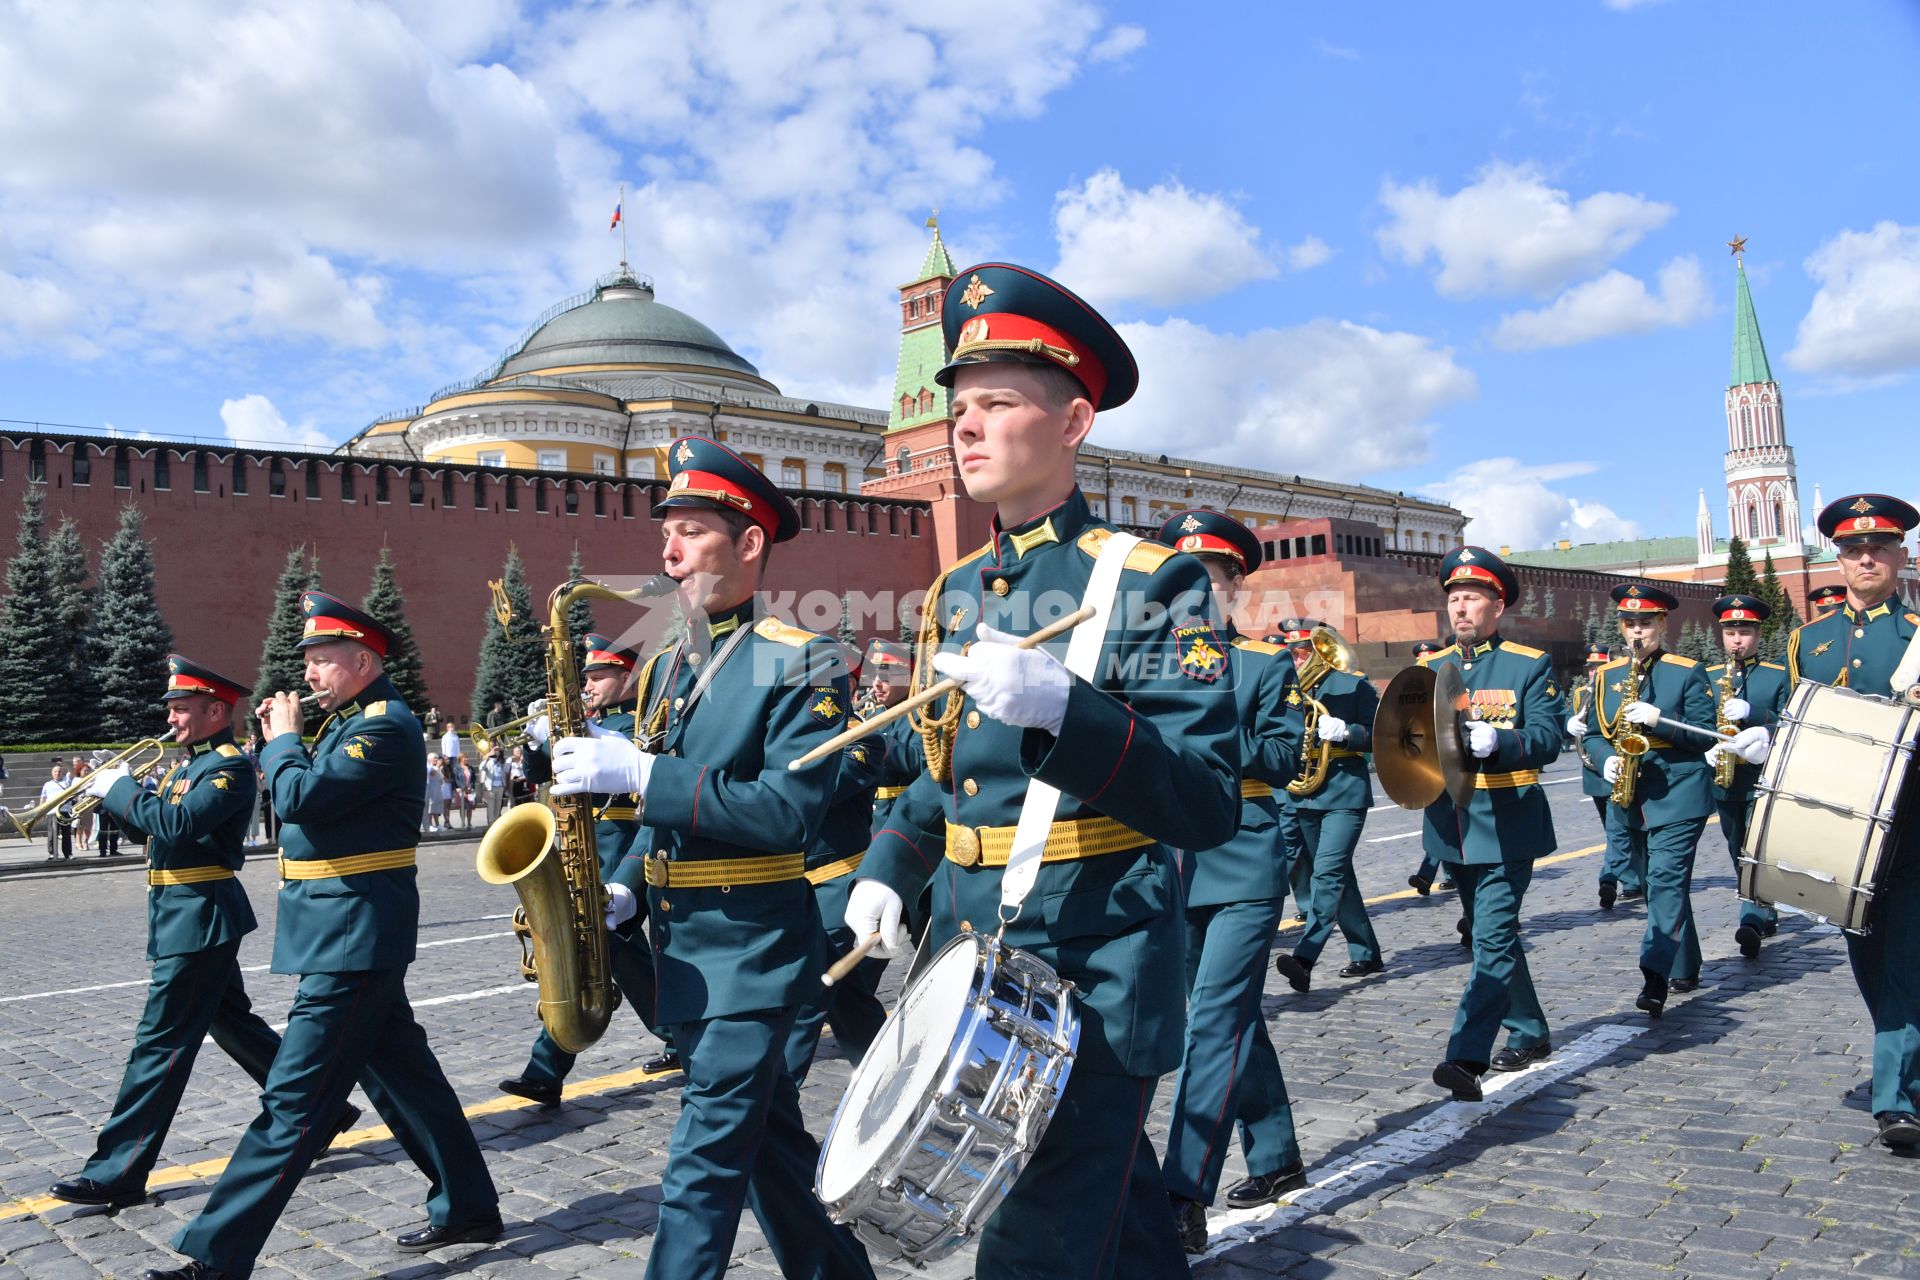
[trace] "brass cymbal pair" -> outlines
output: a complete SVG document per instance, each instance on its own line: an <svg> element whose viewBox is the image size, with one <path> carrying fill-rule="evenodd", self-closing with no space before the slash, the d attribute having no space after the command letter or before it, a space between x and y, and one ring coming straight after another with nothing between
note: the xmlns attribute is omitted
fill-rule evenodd
<svg viewBox="0 0 1920 1280"><path fill-rule="evenodd" d="M1474 792L1474 778L1464 740L1464 725L1472 719L1470 699L1459 669L1448 662L1435 666L1415 665L1397 674L1381 696L1373 724L1373 761L1382 788L1395 803L1408 810L1423 810L1445 794L1457 805L1466 806Z"/></svg>

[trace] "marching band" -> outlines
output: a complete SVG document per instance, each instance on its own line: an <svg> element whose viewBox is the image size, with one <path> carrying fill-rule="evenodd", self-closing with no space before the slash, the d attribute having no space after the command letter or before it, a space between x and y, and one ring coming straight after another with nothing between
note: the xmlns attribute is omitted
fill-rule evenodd
<svg viewBox="0 0 1920 1280"><path fill-rule="evenodd" d="M1785 666L1757 658L1764 603L1738 592L1713 602L1724 660L1706 667L1665 648L1674 596L1641 581L1616 588L1621 647L1595 649L1565 701L1547 654L1500 634L1519 582L1498 554L1469 545L1445 556L1436 585L1451 635L1419 655L1418 707L1377 691L1336 629L1292 618L1270 644L1235 627L1263 544L1221 511L1181 510L1144 541L1098 517L1074 481L1078 448L1138 384L1132 353L1104 317L1054 280L1010 263L961 271L943 304L957 464L969 497L993 509L991 539L931 585L916 646L877 641L863 655L758 611L768 558L800 529L794 504L750 462L710 438L675 440L659 520L666 576L689 625L651 659L595 633L579 672L526 715L523 731L558 812L501 836L489 877L521 891L544 1024L523 1070L499 1088L546 1106L622 1001L663 1048L647 1069L685 1073L646 1275L661 1280L722 1276L747 1207L786 1276L871 1279L874 1257L925 1261L971 1241L983 1278L1172 1276L1204 1249L1233 1128L1249 1175L1223 1195L1236 1210L1275 1202L1307 1185L1286 1083L1260 1004L1269 964L1302 994L1337 923L1353 980L1386 970L1353 866L1378 772L1392 800L1424 812L1416 893L1457 884L1472 967L1432 1080L1455 1101L1480 1102L1483 1077L1551 1058L1550 1026L1528 966L1523 908L1536 861L1557 847L1542 773L1571 741L1606 837L1599 906L1645 894L1637 1007L1653 1019L1699 982L1702 953L1689 896L1699 839L1716 813L1743 896L1734 943L1751 961L1787 906L1839 922L1874 1029L1871 1110L1888 1149L1920 1148L1920 822L1881 823L1837 875L1810 868L1805 810L1839 819L1841 778L1813 773L1829 734L1877 755L1896 789L1911 775L1920 621L1894 595L1916 509L1885 494L1848 495L1818 517L1837 549L1846 589L1793 634ZM266 693L262 768L283 828L272 970L299 980L283 1035L252 1011L235 954L257 921L237 877L256 781L231 732L246 687L174 654L164 696L171 739L189 754L148 794L127 760L91 773L83 790L114 821L147 837L151 984L117 1099L87 1165L51 1195L109 1209L139 1202L206 1035L261 1085L261 1108L158 1280L246 1278L305 1170L360 1114L346 1099L357 1083L430 1184L425 1225L397 1237L406 1253L497 1239L505 1228L483 1152L406 998L420 907L415 865L425 773L421 725L383 674L392 637L362 611L315 590L302 599L308 694ZM825 1027L857 1069L824 1140L803 1124L798 1095ZM1163 1157L1145 1131L1158 1080L1176 1076ZM912 957L892 1014L875 994L889 958ZM1306 919L1290 947L1272 956L1289 887ZM1054 596L1079 599L1075 615L1042 616Z"/></svg>

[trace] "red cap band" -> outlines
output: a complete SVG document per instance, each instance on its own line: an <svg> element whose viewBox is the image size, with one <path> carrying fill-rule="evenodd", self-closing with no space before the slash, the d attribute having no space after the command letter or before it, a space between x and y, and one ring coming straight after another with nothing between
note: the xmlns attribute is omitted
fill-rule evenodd
<svg viewBox="0 0 1920 1280"><path fill-rule="evenodd" d="M710 472L689 469L675 475L669 487L668 497L693 496L707 498L746 515L770 534L776 531L778 522L776 514L741 487L722 475Z"/></svg>
<svg viewBox="0 0 1920 1280"><path fill-rule="evenodd" d="M1837 539L1853 536L1880 533L1892 534L1898 536L1904 534L1905 530L1899 522L1881 515L1871 514L1856 517L1841 521L1835 529L1833 537Z"/></svg>
<svg viewBox="0 0 1920 1280"><path fill-rule="evenodd" d="M1474 584L1492 587L1496 594L1504 598L1504 589L1498 577L1489 570L1474 564L1459 564L1442 583L1444 589L1462 581L1466 581Z"/></svg>
<svg viewBox="0 0 1920 1280"><path fill-rule="evenodd" d="M1036 319L1008 312L998 312L972 318L961 327L952 359L957 361L971 354L993 351L1026 352L1058 365L1074 375L1088 390L1090 400L1098 406L1107 384L1107 371L1090 350L1070 336Z"/></svg>
<svg viewBox="0 0 1920 1280"><path fill-rule="evenodd" d="M1185 553L1227 556L1245 568L1246 560L1243 551L1227 539L1211 534L1199 533L1185 536L1178 540L1176 549Z"/></svg>
<svg viewBox="0 0 1920 1280"><path fill-rule="evenodd" d="M1644 597L1630 596L1620 600L1617 605L1620 612L1627 613L1655 613L1664 614L1669 611L1665 606Z"/></svg>
<svg viewBox="0 0 1920 1280"><path fill-rule="evenodd" d="M170 675L167 688L171 692L184 692L205 694L216 698L231 706L237 703L241 695L239 690L229 686L219 685L196 676L180 673Z"/></svg>
<svg viewBox="0 0 1920 1280"><path fill-rule="evenodd" d="M1720 618L1721 623L1746 621L1757 622L1761 621L1758 614L1750 610L1735 607L1721 613Z"/></svg>
<svg viewBox="0 0 1920 1280"><path fill-rule="evenodd" d="M365 645L383 658L387 656L387 643L384 637L364 630L342 619L313 615L306 620L303 638L334 638L355 640Z"/></svg>

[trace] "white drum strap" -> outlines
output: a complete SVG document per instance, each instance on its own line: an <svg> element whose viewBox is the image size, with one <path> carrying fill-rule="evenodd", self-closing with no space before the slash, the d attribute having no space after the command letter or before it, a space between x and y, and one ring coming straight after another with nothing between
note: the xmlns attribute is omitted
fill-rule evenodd
<svg viewBox="0 0 1920 1280"><path fill-rule="evenodd" d="M1093 677L1116 599L1121 569L1131 550L1143 540L1136 536L1116 531L1107 538L1097 558L1080 604L1096 609L1094 616L1074 629L1069 638L1065 665L1072 674L1086 680ZM1001 920L1006 923L1017 917L1024 900L1035 883L1060 797L1059 789L1032 778L1026 792L1008 861L1002 875Z"/></svg>

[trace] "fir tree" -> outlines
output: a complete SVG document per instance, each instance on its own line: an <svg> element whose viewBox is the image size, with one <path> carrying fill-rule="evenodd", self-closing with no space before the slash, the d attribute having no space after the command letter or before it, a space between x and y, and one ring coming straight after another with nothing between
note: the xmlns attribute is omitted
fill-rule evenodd
<svg viewBox="0 0 1920 1280"><path fill-rule="evenodd" d="M568 624L571 637L578 649L587 634L597 629L591 600L581 598L573 601L568 608ZM568 571L568 582L584 581L585 577L577 542L571 556Z"/></svg>
<svg viewBox="0 0 1920 1280"><path fill-rule="evenodd" d="M512 611L508 623L503 627L490 601L470 706L475 720L481 719L496 698L504 702L511 718L523 714L527 704L546 695L546 681L541 619L535 616L524 569L516 547L511 545L500 582Z"/></svg>
<svg viewBox="0 0 1920 1280"><path fill-rule="evenodd" d="M389 547L383 544L368 590L362 601L361 609L390 632L392 643L385 662L385 674L408 707L422 712L429 705L420 655L405 616L405 598L398 584Z"/></svg>
<svg viewBox="0 0 1920 1280"><path fill-rule="evenodd" d="M63 632L44 529L44 484L29 484L24 496L19 521L18 549L6 568L7 597L0 607L0 722L9 741L23 744L71 740L60 708L48 696L50 683L62 677L71 650Z"/></svg>
<svg viewBox="0 0 1920 1280"><path fill-rule="evenodd" d="M270 609L260 663L253 684L253 693L256 703L278 692L287 691L302 692L305 688L305 661L299 647L304 628L304 617L300 605L301 594L316 581L316 573L302 545L290 549L275 588L275 594Z"/></svg>
<svg viewBox="0 0 1920 1280"><path fill-rule="evenodd" d="M58 709L67 726L67 734L72 740L93 741L99 737L97 682L89 650L89 631L93 608L92 591L87 585L90 574L86 551L74 520L65 516L47 544L49 575L56 602L59 629L66 650L60 671L47 690L49 701Z"/></svg>
<svg viewBox="0 0 1920 1280"><path fill-rule="evenodd" d="M1759 652L1762 658L1776 662L1784 662L1789 636L1802 622L1779 579L1770 550L1764 558L1762 576L1757 594L1771 612L1761 627Z"/></svg>
<svg viewBox="0 0 1920 1280"><path fill-rule="evenodd" d="M1736 535L1729 539L1726 571L1722 589L1724 594L1759 594L1761 583L1753 568L1748 551L1742 539Z"/></svg>
<svg viewBox="0 0 1920 1280"><path fill-rule="evenodd" d="M90 649L98 679L99 734L107 741L135 741L153 735L160 717L156 709L168 683L165 661L173 639L156 602L152 548L142 531L140 510L130 503L122 507L119 528L103 549L99 566L99 599Z"/></svg>

